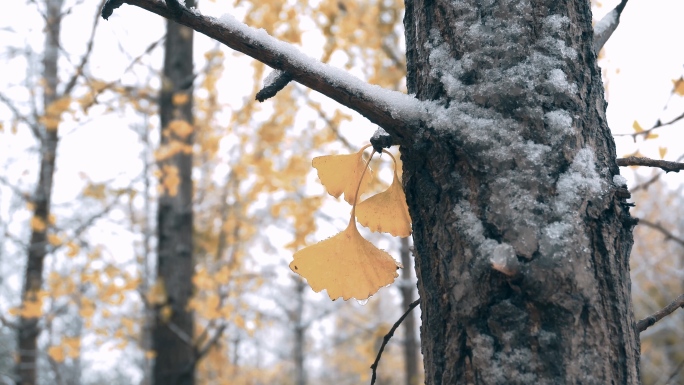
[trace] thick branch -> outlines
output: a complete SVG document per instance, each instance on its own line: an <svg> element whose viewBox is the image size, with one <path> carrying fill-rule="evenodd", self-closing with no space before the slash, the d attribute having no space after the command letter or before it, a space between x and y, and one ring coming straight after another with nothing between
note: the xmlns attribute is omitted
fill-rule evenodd
<svg viewBox="0 0 684 385"><path fill-rule="evenodd" d="M134 5L189 27L201 33L251 57L273 68L290 74L293 80L325 95L345 106L355 110L375 124L382 127L400 143L405 143L410 137L412 127L418 124L418 115L421 107L418 100L405 94L368 84L342 70L326 65L303 54L295 47L271 37L263 31L254 29L247 26L228 15L223 16L221 20L211 17L200 15L198 11L183 8L180 12L175 12L168 8L165 3L157 0L109 0L103 9L102 15L106 18L110 16L114 9L123 3Z"/></svg>
<svg viewBox="0 0 684 385"><path fill-rule="evenodd" d="M672 313L680 307L684 307L684 294L679 296L679 297L662 309L656 312L650 316L643 319L638 322L636 326L637 332L641 333L642 332L659 321L666 316Z"/></svg>
<svg viewBox="0 0 684 385"><path fill-rule="evenodd" d="M632 166L642 166L660 168L667 172L679 172L680 170L684 170L684 163L673 162L669 161L650 159L650 158L630 156L631 157L617 159L617 163L619 167Z"/></svg>

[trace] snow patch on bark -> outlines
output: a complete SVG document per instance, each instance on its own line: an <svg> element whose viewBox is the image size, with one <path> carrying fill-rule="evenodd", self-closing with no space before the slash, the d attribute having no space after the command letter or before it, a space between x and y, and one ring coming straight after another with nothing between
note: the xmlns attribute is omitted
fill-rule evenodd
<svg viewBox="0 0 684 385"><path fill-rule="evenodd" d="M489 336L481 334L471 338L471 346L473 365L480 368L489 368L488 370L477 372L483 383L496 384L506 384L511 383L511 379L515 379L515 383L530 384L537 383L537 377L534 373L536 366L533 354L531 350L527 348L510 349L505 352L495 352L494 345L494 339ZM498 341L498 343L506 346L511 344L510 341Z"/></svg>
<svg viewBox="0 0 684 385"><path fill-rule="evenodd" d="M627 186L627 179L622 176L618 174L613 176L613 182L616 186L620 187Z"/></svg>
<svg viewBox="0 0 684 385"><path fill-rule="evenodd" d="M603 182L596 170L596 164L594 152L591 148L583 148L577 153L569 170L560 176L557 185L558 195L554 203L555 212L560 216L573 215L577 212L582 201L588 197L595 196L601 192L603 188Z"/></svg>

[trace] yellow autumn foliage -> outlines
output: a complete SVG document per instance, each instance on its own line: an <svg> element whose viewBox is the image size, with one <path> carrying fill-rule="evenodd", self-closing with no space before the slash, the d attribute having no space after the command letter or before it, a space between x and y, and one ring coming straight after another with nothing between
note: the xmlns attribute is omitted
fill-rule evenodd
<svg viewBox="0 0 684 385"><path fill-rule="evenodd" d="M375 232L388 232L394 236L407 237L411 234L411 221L406 202L406 198L396 171L396 161L393 156L395 167L393 177L393 181L388 189L367 199L356 206L356 216L359 222L364 226Z"/></svg>
<svg viewBox="0 0 684 385"><path fill-rule="evenodd" d="M366 192L372 179L370 172L364 173L366 165L363 159L363 151L369 146L365 146L358 152L354 154L334 155L323 156L314 158L312 162L312 166L317 169L319 178L329 194L336 198L343 194L345 201L351 204L355 203L355 195L358 188L358 196Z"/></svg>

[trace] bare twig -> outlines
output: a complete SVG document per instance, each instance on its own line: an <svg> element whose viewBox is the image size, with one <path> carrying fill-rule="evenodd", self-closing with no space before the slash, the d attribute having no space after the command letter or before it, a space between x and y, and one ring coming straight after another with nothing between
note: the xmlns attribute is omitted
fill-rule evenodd
<svg viewBox="0 0 684 385"><path fill-rule="evenodd" d="M213 337L201 348L196 350L196 355L195 360L198 361L215 345L222 336L224 332L227 327L227 322L219 326L216 331Z"/></svg>
<svg viewBox="0 0 684 385"><path fill-rule="evenodd" d="M648 180L638 185L631 189L630 188L630 192L635 192L641 189L646 190L650 187L650 185L658 181L663 174L663 173L658 172L660 173L658 173Z"/></svg>
<svg viewBox="0 0 684 385"><path fill-rule="evenodd" d="M675 123L683 119L684 119L684 112L682 114L676 117L669 121L663 123L660 119L656 122L654 126L648 129L641 131L633 133L627 134L615 134L614 137L627 136L631 136L636 142L636 138L640 135L644 135L642 136L647 137L651 132L659 128L667 126ZM674 90L671 92L674 93Z"/></svg>
<svg viewBox="0 0 684 385"><path fill-rule="evenodd" d="M682 360L672 373L668 378L664 385L668 385L682 369L683 367L684 369L684 360Z"/></svg>
<svg viewBox="0 0 684 385"><path fill-rule="evenodd" d="M659 160L648 158L631 156L626 158L618 158L617 161L618 166L622 167L629 166L642 166L660 168L667 172L679 172L680 170L684 170L684 163L673 162L669 161Z"/></svg>
<svg viewBox="0 0 684 385"><path fill-rule="evenodd" d="M647 226L654 229L659 231L664 235L666 240L671 240L676 242L683 246L684 246L684 239L673 234L668 230L658 223L654 223L640 217L638 224Z"/></svg>
<svg viewBox="0 0 684 385"><path fill-rule="evenodd" d="M407 310L404 313L394 324L387 334L384 336L383 341L378 353L374 362L370 367L372 371L371 385L375 384L377 374L376 371L383 352L385 347L393 335L396 330L412 310L420 303L421 299L419 298L411 303Z"/></svg>
<svg viewBox="0 0 684 385"><path fill-rule="evenodd" d="M90 57L92 51L95 34L99 20L99 14L96 14L93 24L90 36L86 47L86 51L83 55L79 64L69 80L63 92L64 96L70 94L78 79L83 73L84 68L88 61ZM101 0L100 7L99 5L98 9L102 8L106 0Z"/></svg>
<svg viewBox="0 0 684 385"><path fill-rule="evenodd" d="M358 112L372 122L382 127L391 135L395 136L402 143L411 138L414 126L421 117L412 113L420 108L419 102L414 98L399 92L373 87L342 70L307 58L295 52L296 48L235 21L231 22L222 22L214 18L201 15L196 11L183 8L179 12L166 6L164 2L157 0L109 0L103 8L102 15L106 18L110 16L113 10L125 2L159 15L191 28L233 49L252 57L273 68L289 73L294 81L321 93L338 102ZM398 99L408 107L396 110Z"/></svg>
<svg viewBox="0 0 684 385"><path fill-rule="evenodd" d="M637 332L641 333L642 332L659 321L666 316L672 313L679 308L684 306L684 294L683 294L662 309L647 317L639 321L636 326Z"/></svg>
<svg viewBox="0 0 684 385"><path fill-rule="evenodd" d="M12 101L2 94L0 94L0 99L11 111L17 120L21 121L28 125L32 132L35 138L40 142L44 140L42 135L37 126L36 121L32 121L22 114L17 108Z"/></svg>

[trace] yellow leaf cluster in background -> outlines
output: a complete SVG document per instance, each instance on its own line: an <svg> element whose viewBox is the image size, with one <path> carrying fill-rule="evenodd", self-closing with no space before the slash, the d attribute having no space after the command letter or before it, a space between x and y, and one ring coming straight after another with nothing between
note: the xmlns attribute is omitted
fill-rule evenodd
<svg viewBox="0 0 684 385"><path fill-rule="evenodd" d="M158 305L164 305L167 301L167 293L163 278L158 278L149 291L146 296L147 301L151 306Z"/></svg>
<svg viewBox="0 0 684 385"><path fill-rule="evenodd" d="M360 235L356 226L357 208L359 221L373 231L389 232L393 235L406 237L411 234L410 221L405 196L396 172L396 160L391 156L395 166L393 182L387 190L372 197L356 205L362 186L370 184L370 175L367 180L365 172L371 160L363 163L362 158L363 151L370 146L365 146L359 152L349 155L334 155L315 158L312 163L318 171L319 178L329 194L336 197L345 194L345 199L352 204L351 218L346 229L335 236L297 251L290 265L291 270L305 278L314 291L319 292L325 289L332 300L342 297L345 301L351 298L364 300L376 293L380 288L391 284L398 275L396 269L403 267L387 253L379 249Z"/></svg>
<svg viewBox="0 0 684 385"><path fill-rule="evenodd" d="M168 165L163 165L162 170L160 170L160 186L159 184L160 194L165 192L170 196L176 196L178 192L178 188L180 184L179 170L176 166Z"/></svg>
<svg viewBox="0 0 684 385"><path fill-rule="evenodd" d="M60 345L54 345L49 347L47 352L50 358L52 358L55 362L60 363L64 362L67 357L73 359L79 357L80 351L81 341L79 337L63 337Z"/></svg>
<svg viewBox="0 0 684 385"><path fill-rule="evenodd" d="M178 137L182 139L186 139L193 132L193 128L187 121L178 119L179 120L174 120L170 122L168 128Z"/></svg>
<svg viewBox="0 0 684 385"><path fill-rule="evenodd" d="M43 314L43 309L44 299L49 296L49 292L41 290L37 292L28 293L27 297L23 302L21 308L10 308L9 311L10 314L16 316L20 316L24 318L40 318Z"/></svg>
<svg viewBox="0 0 684 385"><path fill-rule="evenodd" d="M33 217L32 217L30 225L31 225L31 229L37 232L41 232L46 230L46 224L44 220L39 217L35 216Z"/></svg>

